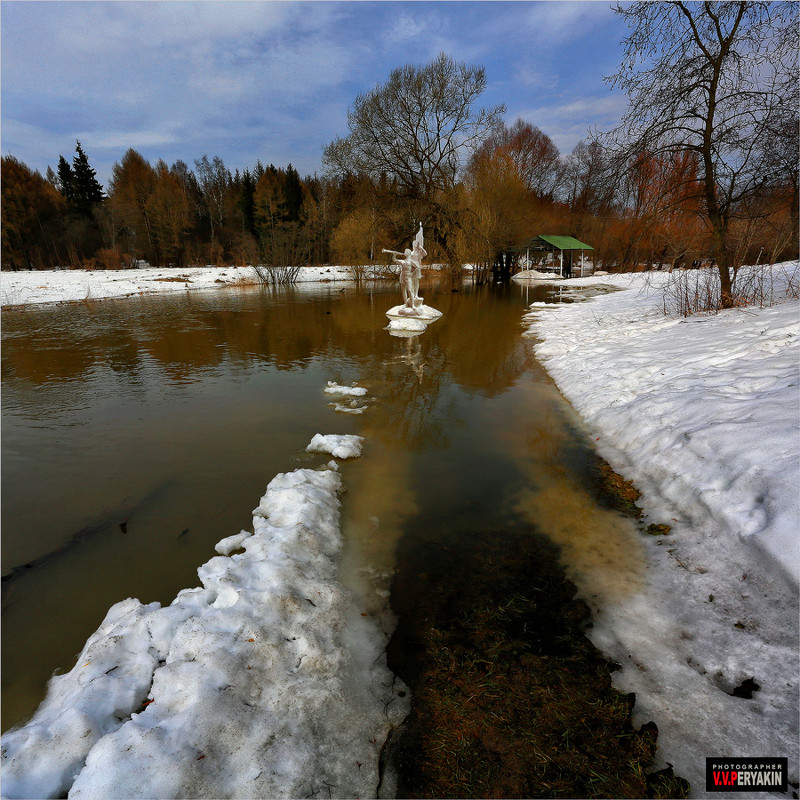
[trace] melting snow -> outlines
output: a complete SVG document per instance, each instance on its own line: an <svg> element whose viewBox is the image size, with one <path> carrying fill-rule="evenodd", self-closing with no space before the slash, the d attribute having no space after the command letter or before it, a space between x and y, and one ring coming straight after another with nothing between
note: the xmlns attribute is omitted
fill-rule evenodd
<svg viewBox="0 0 800 800"><path fill-rule="evenodd" d="M306 449L309 452L318 452L329 453L336 458L347 459L360 457L364 437L353 435L331 435L315 434Z"/></svg>
<svg viewBox="0 0 800 800"><path fill-rule="evenodd" d="M405 689L385 667L385 637L371 619L363 616L337 578L336 559L342 545L339 524L340 475L332 467L321 471L301 469L274 477L253 514L253 534L243 532L218 542L217 555L197 570L203 587L182 591L168 608L129 599L112 606L99 629L88 640L72 672L52 678L47 697L28 724L3 736L3 797L55 797L68 793L73 798L379 796L379 762L381 747L408 711Z"/></svg>
<svg viewBox="0 0 800 800"><path fill-rule="evenodd" d="M337 384L332 381L328 381L326 386L323 392L330 394L356 397L360 397L367 394L367 389L363 387L353 386L345 386Z"/></svg>
<svg viewBox="0 0 800 800"><path fill-rule="evenodd" d="M644 537L649 560L645 588L601 606L591 596L596 621L590 636L619 665L614 684L637 695L636 722L657 721L659 767L671 762L701 796L705 756L789 756L790 781L798 782L798 612L800 445L798 422L800 304L794 299L765 309L738 309L684 319L661 314L664 274L604 276L601 283L623 291L598 295L598 276L558 283L583 301L559 306L535 304L525 320L541 361L584 420L603 458L639 488L646 522L671 524L668 536ZM276 476L253 515L254 534L243 532L219 541L216 556L198 570L203 587L182 591L168 608L128 599L112 607L70 673L52 678L47 697L28 724L3 736L3 796L138 797L197 796L374 796L392 791L378 786L380 746L408 710L404 690L385 667L385 638L337 580L339 476L332 461L327 470L302 470ZM176 271L2 273L2 304L86 299L150 291L175 291L242 279L236 270L185 270L185 283L158 280ZM316 435L308 447L346 459L360 454L362 438ZM328 382L325 393L360 398L367 390ZM732 694L748 678L761 687L748 699ZM775 279L799 276L797 263L775 266Z"/></svg>
<svg viewBox="0 0 800 800"><path fill-rule="evenodd" d="M657 721L660 767L668 762L702 794L705 756L788 756L791 781L798 781L798 572L800 568L800 438L798 432L800 305L794 298L765 309L745 308L683 319L662 314L663 290L668 274L605 276L601 281L622 290L567 305L535 306L525 319L539 359L586 423L601 455L640 490L646 523L667 523L673 527L668 536L646 537L649 560L646 590L596 610L592 640L623 668L614 675L617 687L637 694L637 722ZM797 283L800 271L795 262L772 267L776 284ZM731 695L732 691L751 677L761 688L749 699ZM596 295L597 277L568 281L569 287Z"/></svg>

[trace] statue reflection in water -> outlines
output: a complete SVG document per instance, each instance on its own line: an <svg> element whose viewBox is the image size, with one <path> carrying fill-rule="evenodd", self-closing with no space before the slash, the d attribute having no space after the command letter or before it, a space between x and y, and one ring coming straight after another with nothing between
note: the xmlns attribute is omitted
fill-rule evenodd
<svg viewBox="0 0 800 800"><path fill-rule="evenodd" d="M419 335L411 337L406 337L406 347L405 352L398 357L400 361L410 366L418 381L421 384L425 374L425 362Z"/></svg>

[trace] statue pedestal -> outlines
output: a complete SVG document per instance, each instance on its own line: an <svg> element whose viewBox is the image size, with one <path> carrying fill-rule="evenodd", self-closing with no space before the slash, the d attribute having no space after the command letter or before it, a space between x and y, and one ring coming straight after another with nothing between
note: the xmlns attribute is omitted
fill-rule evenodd
<svg viewBox="0 0 800 800"><path fill-rule="evenodd" d="M402 317L389 320L389 325L385 328L391 335L405 337L417 336L426 330L427 324L423 319L412 317Z"/></svg>
<svg viewBox="0 0 800 800"><path fill-rule="evenodd" d="M406 305L400 305L393 307L386 312L387 317L391 320L410 319L420 320L428 323L440 318L443 314L439 311L431 307L422 304L411 308Z"/></svg>
<svg viewBox="0 0 800 800"><path fill-rule="evenodd" d="M420 303L413 308L404 305L394 306L385 313L390 321L386 329L391 334L397 336L417 336L426 330L428 324L443 316L442 312Z"/></svg>

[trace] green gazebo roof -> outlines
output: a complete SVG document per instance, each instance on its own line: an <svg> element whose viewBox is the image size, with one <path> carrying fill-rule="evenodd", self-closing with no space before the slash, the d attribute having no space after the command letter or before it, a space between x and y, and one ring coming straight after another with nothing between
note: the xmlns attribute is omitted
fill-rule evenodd
<svg viewBox="0 0 800 800"><path fill-rule="evenodd" d="M519 250L531 249L548 250L552 248L563 250L593 250L593 247L578 240L572 236L556 235L539 235L521 247L517 248ZM545 245L551 245L547 248Z"/></svg>

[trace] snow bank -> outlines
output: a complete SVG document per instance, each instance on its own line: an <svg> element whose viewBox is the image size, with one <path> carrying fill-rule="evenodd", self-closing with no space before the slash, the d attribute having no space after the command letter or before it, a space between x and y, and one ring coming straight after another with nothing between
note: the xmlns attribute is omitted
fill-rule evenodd
<svg viewBox="0 0 800 800"><path fill-rule="evenodd" d="M306 449L309 452L318 452L329 453L336 458L347 459L360 457L364 438L356 435L337 435L333 434L327 435L319 434L315 434Z"/></svg>
<svg viewBox="0 0 800 800"><path fill-rule="evenodd" d="M535 280L551 282L555 280L561 281L562 279L561 275L556 271L555 275L553 271L548 272L531 269L523 269L511 276L512 280L522 281L523 280Z"/></svg>
<svg viewBox="0 0 800 800"><path fill-rule="evenodd" d="M74 270L0 271L0 306L8 306L107 299L143 295L183 292L190 290L218 288L222 286L260 284L260 279L252 266L168 268L147 267L125 270ZM336 282L351 282L355 280L352 268L347 266L328 265L299 268L295 277L294 287L302 289L304 284ZM379 264L371 277L376 280L385 277ZM425 270L437 271L443 269L443 265L432 265Z"/></svg>
<svg viewBox="0 0 800 800"><path fill-rule="evenodd" d="M644 275L614 276L618 287L629 285L628 291L533 316L531 333L544 339L535 352L583 418L627 458L640 484L661 501L660 514L676 507L690 520L713 518L728 537L740 537L769 555L797 582L800 578L800 552L798 488L800 484L800 448L798 444L798 368L800 353L800 305L796 300L760 310L747 308L688 318L667 317L662 313L660 287L668 276L658 274L648 291Z"/></svg>
<svg viewBox="0 0 800 800"><path fill-rule="evenodd" d="M227 285L251 285L260 283L253 267L208 267L160 268L149 267L126 270L76 270L0 271L0 305L5 306L59 302L70 302L132 296L136 295L174 293L189 290L218 288ZM300 283L352 280L352 272L347 266L301 267L295 280Z"/></svg>
<svg viewBox="0 0 800 800"><path fill-rule="evenodd" d="M336 577L336 561L341 545L338 493L342 484L337 471L301 469L273 478L253 515L253 533L242 532L217 544L220 554L197 570L203 587L183 591L168 608L128 599L112 607L97 632L90 637L71 673L51 679L47 698L27 725L7 733L2 739L3 797L54 797L67 793L73 798L379 796L379 753L390 732L407 714L405 691L385 666L385 638L370 618L364 616Z"/></svg>
<svg viewBox="0 0 800 800"><path fill-rule="evenodd" d="M164 269L148 267L140 269L122 270L50 270L40 271L0 272L0 306L60 302L70 302L147 294L184 292L188 289L209 289L225 285L257 283L257 276L251 267Z"/></svg>
<svg viewBox="0 0 800 800"><path fill-rule="evenodd" d="M638 697L634 717L638 724L654 719L659 727L658 767L669 763L692 783L694 796L703 796L705 756L787 756L791 780L798 781L798 570L800 566L800 439L798 435L800 303L793 299L765 309L745 308L684 319L664 316L662 290L670 276L650 273L570 280L563 284L586 302L536 307L524 318L538 356L563 393L584 419L601 455L641 491L646 523L668 523L673 529L665 536L643 536L648 555L647 588L602 605L594 601L595 625L590 635L596 645L623 668L614 675L615 686ZM774 266L775 281L793 273L796 286L798 263ZM735 695L736 690L750 679L759 687L750 697ZM622 291L599 294L598 281Z"/></svg>

